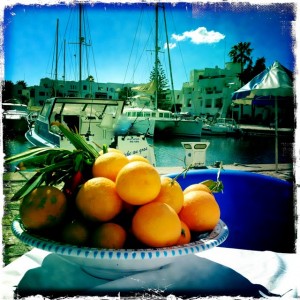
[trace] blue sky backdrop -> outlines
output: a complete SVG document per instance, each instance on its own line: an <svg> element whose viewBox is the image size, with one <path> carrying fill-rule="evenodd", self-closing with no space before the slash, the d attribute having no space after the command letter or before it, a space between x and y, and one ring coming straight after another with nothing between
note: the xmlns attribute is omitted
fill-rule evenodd
<svg viewBox="0 0 300 300"><path fill-rule="evenodd" d="M175 89L181 89L183 83L188 81L191 69L213 68L217 66L223 69L226 62L230 61L228 54L232 46L240 42L250 42L253 49L252 56L254 63L257 58L265 57L267 68L276 60L293 72L295 63L294 51L295 33L291 27L296 19L295 3L279 3L261 4L205 3L188 3L166 4L166 15L168 36ZM98 3L92 5L86 4L84 10L84 20L86 20L83 30L86 44L83 48L83 79L92 74L96 82L139 83L147 83L154 63L154 43L155 21L154 6L144 3L126 4ZM39 79L45 77L54 78L55 70L55 40L57 19L59 20L58 79L62 79L64 75L67 80L78 80L78 7L74 5L40 5L34 4L26 5L17 4L4 8L3 32L4 36L4 79L13 81L24 80L28 86L39 84ZM167 75L169 77L167 53L162 11L160 9L159 20L159 35L160 59Z"/></svg>

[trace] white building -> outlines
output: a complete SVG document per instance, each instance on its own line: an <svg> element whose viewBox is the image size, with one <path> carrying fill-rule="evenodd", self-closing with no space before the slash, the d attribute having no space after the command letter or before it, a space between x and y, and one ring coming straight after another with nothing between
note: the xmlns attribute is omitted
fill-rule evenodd
<svg viewBox="0 0 300 300"><path fill-rule="evenodd" d="M34 99L34 105L38 106L42 105L45 100L49 98L54 96L63 97L78 97L80 88L78 81L68 81L60 80L56 81L52 79L48 78L42 78L40 81L40 85L31 87L29 87L30 91L30 95L31 99ZM104 83L98 83L91 80L86 79L81 81L81 97L88 98L93 97L91 98L114 99L118 99L119 95L118 91L125 86L130 87L135 86L135 84Z"/></svg>
<svg viewBox="0 0 300 300"><path fill-rule="evenodd" d="M241 67L239 63L234 63L230 62L225 64L225 69L221 69L217 67L213 68L206 68L202 70L197 70L195 69L190 72L190 81L183 84L182 91L182 105L181 112L188 112L194 115L214 115L218 113L225 117L232 103L231 96L232 92L233 92L242 86L237 74L241 72Z"/></svg>

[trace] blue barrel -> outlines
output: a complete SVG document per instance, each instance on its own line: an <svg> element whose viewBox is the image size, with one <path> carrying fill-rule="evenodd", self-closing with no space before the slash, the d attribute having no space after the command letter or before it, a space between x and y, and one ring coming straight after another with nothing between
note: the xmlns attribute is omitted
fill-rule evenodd
<svg viewBox="0 0 300 300"><path fill-rule="evenodd" d="M235 248L253 250L268 250L278 252L291 253L295 252L295 216L294 214L296 201L294 197L293 184L289 182L270 176L254 173L242 171L226 170L221 170L220 179L223 182L224 188L223 192L214 194L221 210L221 218L227 225L229 229L229 237L220 247ZM177 180L183 189L192 184L201 182L208 179L217 180L218 169L206 169L204 170L191 170L185 176L181 175ZM168 174L167 176L174 178L178 174Z"/></svg>

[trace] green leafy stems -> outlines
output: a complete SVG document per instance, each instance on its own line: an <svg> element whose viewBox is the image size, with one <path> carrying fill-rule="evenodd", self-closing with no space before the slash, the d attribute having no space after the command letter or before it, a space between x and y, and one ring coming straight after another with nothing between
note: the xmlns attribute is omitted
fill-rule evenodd
<svg viewBox="0 0 300 300"><path fill-rule="evenodd" d="M73 151L58 148L42 147L34 147L22 153L6 158L5 161L8 164L17 162L21 162L23 170L32 171L36 172L13 197L12 200L17 200L22 198L39 186L43 184L50 185L58 185L65 182L65 191L70 194L75 190L78 185L91 176L91 169L95 160L99 155L98 151L91 145L87 143L85 139L77 133L71 131L60 123L56 122L52 125L57 125L64 135L72 143L75 148Z"/></svg>
<svg viewBox="0 0 300 300"><path fill-rule="evenodd" d="M223 191L224 187L222 181L220 181L220 176L222 168L223 170L223 165L221 161L221 163L218 172L216 181L212 180L211 179L200 182L200 183L205 185L210 189L212 193L217 193ZM176 181L179 176L183 175L183 177L185 177L187 173L191 168L191 166L189 166L185 168L184 169L181 173L177 174L177 176L173 178L172 183Z"/></svg>

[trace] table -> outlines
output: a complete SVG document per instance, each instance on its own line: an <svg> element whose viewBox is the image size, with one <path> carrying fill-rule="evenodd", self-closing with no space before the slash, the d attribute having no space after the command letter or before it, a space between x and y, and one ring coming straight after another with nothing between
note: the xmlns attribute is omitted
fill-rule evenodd
<svg viewBox="0 0 300 300"><path fill-rule="evenodd" d="M13 299L16 287L21 296L40 294L48 295L73 297L83 295L112 296L133 296L138 294L157 295L164 297L172 297L213 296L269 297L296 298L300 297L300 255L293 253L278 253L270 251L252 251L221 247L217 247L207 251L180 257L173 263L160 269L141 273L115 280L109 281L93 277L82 271L78 265L70 263L61 256L41 250L35 248L5 267L1 271L1 287L2 299Z"/></svg>

